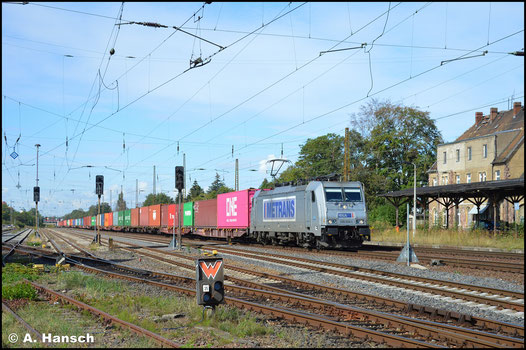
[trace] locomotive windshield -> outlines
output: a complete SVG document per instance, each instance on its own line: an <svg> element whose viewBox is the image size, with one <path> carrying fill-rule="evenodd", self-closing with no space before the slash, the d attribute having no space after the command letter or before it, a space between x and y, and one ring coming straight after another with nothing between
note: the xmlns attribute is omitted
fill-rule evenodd
<svg viewBox="0 0 526 350"><path fill-rule="evenodd" d="M361 201L361 192L360 188L344 188L345 197L345 201L348 202L357 201Z"/></svg>
<svg viewBox="0 0 526 350"><path fill-rule="evenodd" d="M342 193L342 189L340 188L325 188L326 200L328 202L342 202L343 200Z"/></svg>

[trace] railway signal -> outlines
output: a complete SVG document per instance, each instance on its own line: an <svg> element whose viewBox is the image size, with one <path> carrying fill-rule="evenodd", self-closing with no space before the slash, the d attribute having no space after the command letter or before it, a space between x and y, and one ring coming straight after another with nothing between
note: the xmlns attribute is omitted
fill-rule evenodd
<svg viewBox="0 0 526 350"><path fill-rule="evenodd" d="M180 192L184 187L184 167L182 166L176 166L175 169L175 177L176 183L175 181L175 186Z"/></svg>
<svg viewBox="0 0 526 350"><path fill-rule="evenodd" d="M103 196L104 179L104 175L97 175L96 178L96 187L95 191L98 196L98 208L97 215L95 223L96 225L95 230L96 228L96 233L95 237L93 241L101 245L101 238L100 233L99 226L101 223L99 222L100 218L100 199L102 194Z"/></svg>
<svg viewBox="0 0 526 350"><path fill-rule="evenodd" d="M219 257L214 257L212 258L200 258L196 259L196 288L197 304L207 307L213 307L224 302L224 272L223 259Z"/></svg>
<svg viewBox="0 0 526 350"><path fill-rule="evenodd" d="M34 202L38 203L40 200L40 190L39 186L35 186L34 189Z"/></svg>

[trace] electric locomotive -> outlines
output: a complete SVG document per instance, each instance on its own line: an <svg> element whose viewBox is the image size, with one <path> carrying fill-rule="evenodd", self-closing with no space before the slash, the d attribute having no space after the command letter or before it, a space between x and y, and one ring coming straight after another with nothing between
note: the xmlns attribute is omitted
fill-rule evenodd
<svg viewBox="0 0 526 350"><path fill-rule="evenodd" d="M370 230L368 224L366 206L362 182L312 181L304 185L290 185L276 188L272 190L258 190L254 195L252 205L250 224L250 237L264 244L274 244L295 245L312 248L354 248L361 247L363 240L370 241Z"/></svg>

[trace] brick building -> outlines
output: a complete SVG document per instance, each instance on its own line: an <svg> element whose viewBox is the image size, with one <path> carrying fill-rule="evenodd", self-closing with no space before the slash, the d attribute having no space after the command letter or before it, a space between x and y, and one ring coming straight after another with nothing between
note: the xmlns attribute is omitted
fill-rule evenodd
<svg viewBox="0 0 526 350"><path fill-rule="evenodd" d="M491 108L489 114L484 117L483 112L475 112L475 123L458 138L453 142L437 145L437 160L428 171L429 186L434 186L511 179L524 178L524 108L520 102L515 102L511 110L498 112L497 108ZM477 213L476 208L472 203L465 201L459 204L458 210L450 210L449 222L458 224L463 228L470 228L476 220ZM524 220L524 201L521 201L518 212L509 201L501 201L497 207L497 220L512 222L520 222ZM445 209L438 203L434 202L429 205L429 219L430 225L443 225L445 221ZM493 220L493 210L486 210L494 204L486 201L480 209L479 220Z"/></svg>

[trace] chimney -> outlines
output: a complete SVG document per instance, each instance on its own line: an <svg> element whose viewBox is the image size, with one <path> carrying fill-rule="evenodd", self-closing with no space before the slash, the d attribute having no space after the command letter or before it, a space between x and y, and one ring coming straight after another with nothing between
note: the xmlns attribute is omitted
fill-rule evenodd
<svg viewBox="0 0 526 350"><path fill-rule="evenodd" d="M514 102L513 109L513 116L515 117L520 111L522 107L521 108L521 103L520 101L518 102Z"/></svg>
<svg viewBox="0 0 526 350"><path fill-rule="evenodd" d="M490 121L493 122L496 117L498 112L498 108L494 107L490 108Z"/></svg>
<svg viewBox="0 0 526 350"><path fill-rule="evenodd" d="M483 117L483 112L477 112L475 113L476 119L476 124L478 124L482 121Z"/></svg>

